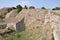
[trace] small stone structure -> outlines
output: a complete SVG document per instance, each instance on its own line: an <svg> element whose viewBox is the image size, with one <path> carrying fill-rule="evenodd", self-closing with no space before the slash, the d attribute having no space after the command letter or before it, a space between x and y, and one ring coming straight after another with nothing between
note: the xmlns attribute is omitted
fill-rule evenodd
<svg viewBox="0 0 60 40"><path fill-rule="evenodd" d="M44 22L45 19L44 20L45 16L48 13L48 10L40 10L40 9L24 9L18 14L15 17L10 17L10 14L12 15L14 15L13 11L14 12L14 10L12 10L10 13L7 14L6 18L5 18L5 23L7 23L7 25L9 27L13 26L16 30L18 24L21 23L23 25L23 24L26 24L24 26L28 27L30 25L32 24L36 26L41 26L40 24L42 24ZM40 23L39 21L41 21ZM37 24L35 22L37 22ZM15 14L17 14L15 13ZM29 29L30 27L28 29ZM9 15L9 16L8 15ZM24 19L24 20L23 19ZM35 23L35 24L34 23ZM26 29L27 30L27 29Z"/></svg>
<svg viewBox="0 0 60 40"><path fill-rule="evenodd" d="M49 10L44 9L46 10L43 9L23 9L21 12L14 17L9 17L8 14L7 15L5 21L6 25L7 23L7 28L12 28L12 27L17 31L22 31L25 27L25 31L30 32L34 32L34 30L39 29L41 32L35 35L36 37L35 38L38 40L51 40L52 38L52 29L53 29L52 25L52 21L50 20L54 20L53 19L52 15L53 16L51 11ZM12 11L9 13L11 16L12 12L14 16L14 14L13 11ZM30 37L32 37L31 40L33 38L31 35ZM8 19L7 17L8 16ZM37 35L38 36L36 36L36 35Z"/></svg>

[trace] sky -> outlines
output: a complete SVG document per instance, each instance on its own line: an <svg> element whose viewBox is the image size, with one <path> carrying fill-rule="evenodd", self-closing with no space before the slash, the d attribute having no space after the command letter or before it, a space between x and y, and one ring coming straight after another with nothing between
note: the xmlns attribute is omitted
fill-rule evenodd
<svg viewBox="0 0 60 40"><path fill-rule="evenodd" d="M37 8L46 7L44 8L49 8L60 7L60 0L0 0L0 8L7 7L14 7L12 6L16 7L15 6L20 4L20 5L24 7L26 4L29 8L29 6L33 6Z"/></svg>

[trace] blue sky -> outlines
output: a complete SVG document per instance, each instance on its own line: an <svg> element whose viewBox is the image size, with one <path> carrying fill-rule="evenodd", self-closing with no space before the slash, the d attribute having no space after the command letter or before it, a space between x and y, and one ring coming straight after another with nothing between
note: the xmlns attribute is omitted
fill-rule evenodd
<svg viewBox="0 0 60 40"><path fill-rule="evenodd" d="M48 8L60 7L60 0L0 0L0 8L7 7L15 6L19 4L23 6L25 5L30 6L35 6L37 8L45 7Z"/></svg>

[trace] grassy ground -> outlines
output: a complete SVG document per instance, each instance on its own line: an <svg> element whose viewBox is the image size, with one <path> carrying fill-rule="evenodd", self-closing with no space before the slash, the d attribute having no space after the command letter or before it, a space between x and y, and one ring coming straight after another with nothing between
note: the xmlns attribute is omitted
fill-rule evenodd
<svg viewBox="0 0 60 40"><path fill-rule="evenodd" d="M19 32L15 32L8 34L3 35L5 36L0 36L0 40L37 40L37 38L35 38L39 35L36 34L38 34L42 35L40 33L42 32L38 29L37 29L33 32L29 33L26 31ZM45 36L44 38L43 36L41 40L46 40ZM53 34L52 36L52 40L54 40Z"/></svg>
<svg viewBox="0 0 60 40"><path fill-rule="evenodd" d="M36 34L38 34L40 32L39 29L37 29L33 32L29 33L25 31L19 32L14 32L10 34L5 34L4 36L0 36L0 40L38 40L35 38ZM32 36L32 39L30 39L30 36Z"/></svg>
<svg viewBox="0 0 60 40"><path fill-rule="evenodd" d="M4 22L4 20L2 19L0 19L0 24Z"/></svg>

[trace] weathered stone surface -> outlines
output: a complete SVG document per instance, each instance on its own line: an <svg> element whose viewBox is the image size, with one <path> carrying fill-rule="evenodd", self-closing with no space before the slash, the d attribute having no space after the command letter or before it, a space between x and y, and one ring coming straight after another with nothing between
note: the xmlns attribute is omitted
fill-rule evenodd
<svg viewBox="0 0 60 40"><path fill-rule="evenodd" d="M17 14L16 18L15 16L13 20L13 18L9 18L6 22L8 27L12 26L13 24L13 27L17 30L23 29L25 26L25 31L30 32L28 33L33 33L29 35L29 40L33 40L34 37L35 39L36 40L51 40L52 38L52 33L54 34L55 40L60 39L58 38L60 34L59 35L59 31L58 33L56 32L60 30L60 17L56 15L56 12L51 10L47 10L37 9L24 9L18 14ZM59 12L58 13L59 15ZM22 20L23 19L25 20ZM23 28L23 26L24 26L24 27ZM36 32L36 30L37 30L37 31ZM53 30L54 31L52 31L52 30Z"/></svg>
<svg viewBox="0 0 60 40"><path fill-rule="evenodd" d="M52 29L53 27L53 33L55 40L60 40L60 19L59 21L60 17L60 10L57 10L53 11L52 16L50 16L51 24Z"/></svg>
<svg viewBox="0 0 60 40"><path fill-rule="evenodd" d="M0 24L0 29L3 29L7 27L7 24Z"/></svg>

